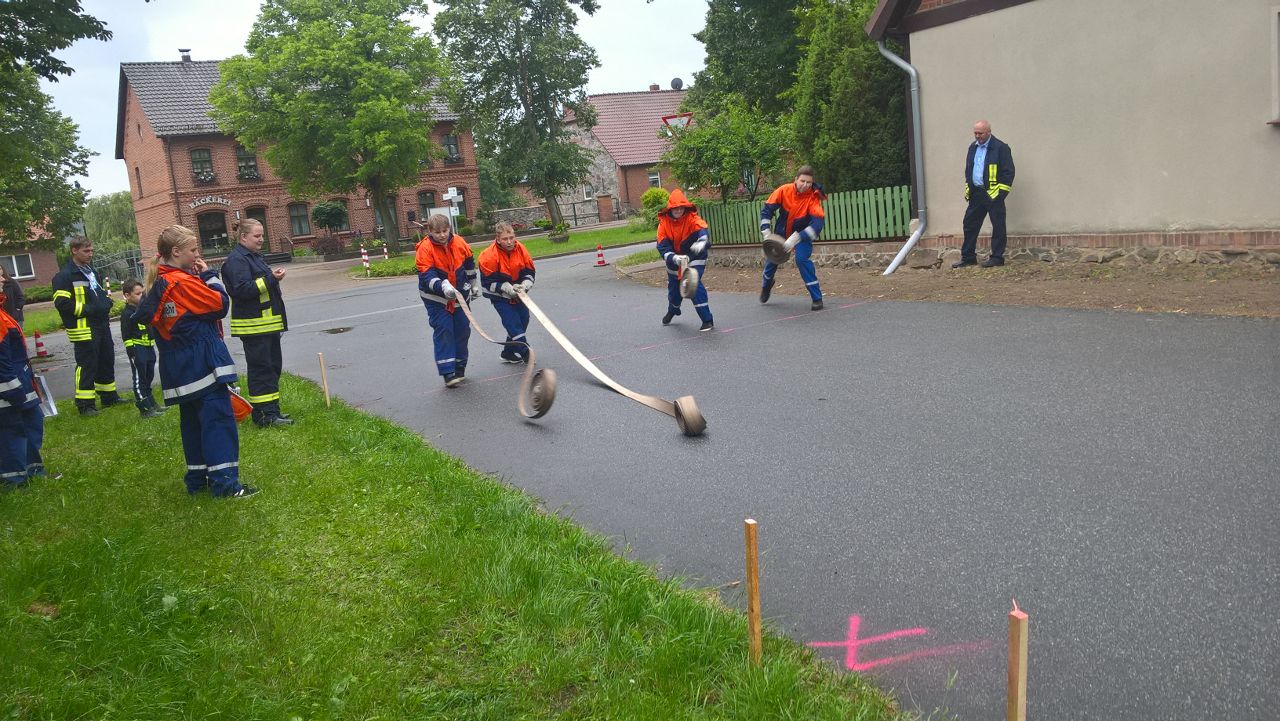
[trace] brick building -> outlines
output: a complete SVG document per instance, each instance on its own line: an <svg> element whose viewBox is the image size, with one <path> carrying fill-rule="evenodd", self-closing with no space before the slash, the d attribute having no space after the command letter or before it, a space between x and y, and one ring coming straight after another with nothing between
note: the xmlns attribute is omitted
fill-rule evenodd
<svg viewBox="0 0 1280 721"><path fill-rule="evenodd" d="M348 227L337 233L342 237L376 235L383 222L362 192L313 198L293 198L257 149L242 148L233 137L220 133L210 114L209 92L219 78L218 61L193 61L186 53L179 62L122 63L119 82L116 157L127 164L137 227L144 257L152 256L160 230L177 222L197 232L207 255L221 255L231 246L230 231L234 219L245 216L263 221L267 243L263 250L278 252L312 244L325 230L315 227L309 212L316 202L332 200L344 203L349 213ZM447 158L426 163L416 185L399 190L395 204L399 228L405 229L410 213L419 218L448 203L442 197L451 186L461 192L460 213L468 216L478 207L480 194L474 144L470 132L454 129L458 116L442 104L431 108L439 122L428 130L434 142L445 149Z"/></svg>

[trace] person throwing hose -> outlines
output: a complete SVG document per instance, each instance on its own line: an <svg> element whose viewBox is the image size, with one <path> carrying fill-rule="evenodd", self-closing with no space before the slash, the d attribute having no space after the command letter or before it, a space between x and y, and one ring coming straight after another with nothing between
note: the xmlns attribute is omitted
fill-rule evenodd
<svg viewBox="0 0 1280 721"><path fill-rule="evenodd" d="M699 331L706 332L714 328L713 316L709 308L708 294L703 282L709 251L709 235L707 223L699 217L696 207L688 201L683 190L677 188L670 193L667 205L659 214L659 222L657 232L657 248L665 263L668 275L668 309L662 320L663 325L668 325L674 317L681 314L680 271L692 269L698 273L698 284L692 299L695 310L702 322Z"/></svg>
<svg viewBox="0 0 1280 721"><path fill-rule="evenodd" d="M760 231L766 240L775 227L777 234L785 238L784 249L789 252L794 250L796 265L811 297L811 310L822 310L823 302L814 264L811 260L812 246L825 225L825 213L821 203L827 197L820 187L814 183L814 169L805 164L798 169L795 180L774 190L767 200L761 212ZM770 299L778 264L766 259L764 266L760 302L765 303Z"/></svg>

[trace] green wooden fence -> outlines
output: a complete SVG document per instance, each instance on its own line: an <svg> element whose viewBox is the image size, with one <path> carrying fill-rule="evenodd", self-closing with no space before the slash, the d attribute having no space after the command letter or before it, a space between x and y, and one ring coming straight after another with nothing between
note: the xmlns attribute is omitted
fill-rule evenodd
<svg viewBox="0 0 1280 721"><path fill-rule="evenodd" d="M821 240L868 240L907 236L910 219L910 192L908 185L833 193L822 203L827 217ZM713 243L722 245L758 243L760 239L759 222L764 200L749 202L734 202L724 205L715 201L702 201L699 205L699 213L709 226Z"/></svg>

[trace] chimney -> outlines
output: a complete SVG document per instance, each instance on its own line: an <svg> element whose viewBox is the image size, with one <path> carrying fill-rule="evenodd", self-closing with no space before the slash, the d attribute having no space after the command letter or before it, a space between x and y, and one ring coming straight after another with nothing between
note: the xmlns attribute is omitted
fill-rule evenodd
<svg viewBox="0 0 1280 721"><path fill-rule="evenodd" d="M178 49L181 54L181 62L191 62L192 60L190 53L192 49L187 48L185 49Z"/></svg>
<svg viewBox="0 0 1280 721"><path fill-rule="evenodd" d="M649 89L649 91L654 92L656 92L660 90L660 86L658 84L654 83L655 84L650 84Z"/></svg>

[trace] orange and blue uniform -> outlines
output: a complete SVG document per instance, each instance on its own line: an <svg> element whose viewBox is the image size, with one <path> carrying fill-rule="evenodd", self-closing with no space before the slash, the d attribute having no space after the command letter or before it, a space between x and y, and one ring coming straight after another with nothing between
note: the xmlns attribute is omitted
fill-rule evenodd
<svg viewBox="0 0 1280 721"><path fill-rule="evenodd" d="M821 203L827 197L818 185L814 185L802 193L797 190L793 182L776 188L766 201L761 212L760 231L772 230L787 239L794 233L800 233L800 242L794 247L794 260L813 302L820 301L822 297L814 265L810 259L812 254L812 242L817 239L825 224L825 213ZM771 287L778 265L766 259L762 278L764 287Z"/></svg>
<svg viewBox="0 0 1280 721"><path fill-rule="evenodd" d="M446 378L463 373L467 363L470 325L465 314L456 308L456 303L466 301L449 299L444 296L444 288L446 283L462 295L468 295L478 282L474 256L470 247L459 235L452 235L446 243L436 243L428 236L418 243L416 253L419 293L428 314L429 323L433 330L433 349L438 373Z"/></svg>
<svg viewBox="0 0 1280 721"><path fill-rule="evenodd" d="M697 271L699 278L698 286L692 299L695 311L704 323L713 323L707 292L703 282L710 248L708 224L698 215L696 206L689 202L683 190L677 188L670 193L667 205L659 214L659 222L657 232L657 248L665 263L668 275L668 313L663 323L669 322L671 317L682 314L680 308L683 298L679 292L679 265L675 257L681 255L689 257L689 267ZM684 208L686 212L678 219L673 219L670 214L674 208Z"/></svg>
<svg viewBox="0 0 1280 721"><path fill-rule="evenodd" d="M228 496L240 491L238 455L238 432L231 404L229 387L237 378L234 362L220 334L219 321L227 315L230 301L216 270L207 270L199 276L177 267L160 265L156 281L145 292L135 312L136 318L148 321L154 331L159 354L159 365L162 393L166 406L179 405L180 425L187 471L184 479L188 492L194 494L208 487L215 496Z"/></svg>
<svg viewBox="0 0 1280 721"><path fill-rule="evenodd" d="M30 478L45 475L40 451L43 438L43 413L35 387L34 374L30 365L24 335L17 321L0 307L0 483L13 487L25 485ZM5 301L4 294L0 292L0 306Z"/></svg>
<svg viewBox="0 0 1280 721"><path fill-rule="evenodd" d="M525 246L517 240L511 251L503 250L496 241L481 253L478 260L483 296L489 298L500 318L507 335L501 357L510 362L527 361L527 339L526 334L529 322L529 312L527 307L517 299L505 297L500 290L503 284L519 285L526 281L531 287L536 274L534 264Z"/></svg>

